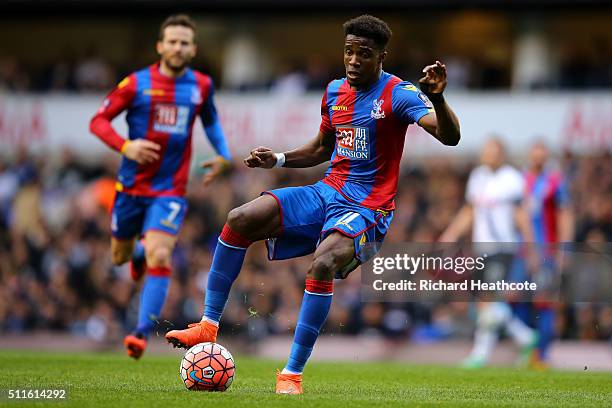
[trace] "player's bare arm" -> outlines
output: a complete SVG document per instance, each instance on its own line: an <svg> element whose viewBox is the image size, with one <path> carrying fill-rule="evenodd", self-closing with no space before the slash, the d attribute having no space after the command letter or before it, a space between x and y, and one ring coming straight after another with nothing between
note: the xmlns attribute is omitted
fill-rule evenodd
<svg viewBox="0 0 612 408"><path fill-rule="evenodd" d="M457 145L460 139L460 127L458 118L444 99L442 94L446 87L447 83L447 79L446 66L437 60L435 64L426 66L423 70L425 76L419 80L419 85L423 93L427 95L434 107L435 113L431 113L424 116L419 120L418 124L437 139L444 144L452 146Z"/></svg>
<svg viewBox="0 0 612 408"><path fill-rule="evenodd" d="M303 146L284 153L285 157L285 162L283 167L298 168L303 168L312 167L325 162L329 160L332 154L335 143L335 135L319 132L317 136ZM277 162L276 154L270 149L266 147L258 147L250 152L250 156L244 159L244 163L249 167L273 168Z"/></svg>
<svg viewBox="0 0 612 408"><path fill-rule="evenodd" d="M557 229L559 232L559 242L571 242L574 240L575 232L575 215L571 207L563 207L557 211Z"/></svg>
<svg viewBox="0 0 612 408"><path fill-rule="evenodd" d="M457 215L451 223L447 228L442 234L439 239L440 242L456 242L462 237L467 234L471 227L473 220L473 209L472 204L466 203L461 209Z"/></svg>
<svg viewBox="0 0 612 408"><path fill-rule="evenodd" d="M518 230L522 237L523 242L530 243L536 242L530 218L529 213L526 207L526 202L516 207L514 214L514 221ZM526 257L528 269L533 273L537 273L540 268L540 260L536 248L529 245L526 248Z"/></svg>

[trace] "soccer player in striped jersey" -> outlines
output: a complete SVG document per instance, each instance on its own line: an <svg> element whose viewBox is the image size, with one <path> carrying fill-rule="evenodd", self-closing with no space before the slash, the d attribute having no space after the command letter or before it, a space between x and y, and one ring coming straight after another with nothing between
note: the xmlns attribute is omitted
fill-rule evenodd
<svg viewBox="0 0 612 408"><path fill-rule="evenodd" d="M574 238L574 217L567 186L565 179L560 171L550 168L549 163L549 151L546 145L541 142L536 142L529 151L529 167L525 175L525 205L531 221L535 243L540 247L540 274L550 274L562 266L562 252L557 248L557 258L548 256L554 249L555 244L572 242ZM533 368L539 369L547 366L549 347L555 336L554 303L535 298L532 303L520 303L516 305L517 313L528 322L532 322L538 332L539 337L535 355L530 362Z"/></svg>
<svg viewBox="0 0 612 408"><path fill-rule="evenodd" d="M526 192L526 205L531 218L534 235L534 242L539 243L547 243L572 242L574 234L574 218L570 203L569 193L566 181L563 175L560 171L550 168L549 163L550 154L547 146L540 141L531 147L529 154L529 168L525 174Z"/></svg>
<svg viewBox="0 0 612 408"><path fill-rule="evenodd" d="M364 15L344 23L344 60L347 77L330 82L323 97L321 108L321 125L317 136L310 143L282 154L265 147L257 147L245 160L246 166L265 168L282 167L299 168L310 167L332 160L323 180L309 186L284 188L265 192L258 198L230 212L218 242L207 284L204 315L201 322L190 325L188 329L170 331L165 338L176 346L188 347L201 342L216 340L218 325L232 284L240 271L247 248L255 241L266 240L270 260L285 259L315 253L306 275L305 291L287 367L277 374L276 392L284 394L302 394L302 372L331 306L334 277L343 278L375 253L370 248L381 244L393 217L400 163L407 126L417 124L446 145L457 145L460 135L458 119L446 103L442 94L446 86L446 67L439 62L426 67L419 89L382 69L391 32L386 23L375 17Z"/></svg>
<svg viewBox="0 0 612 408"><path fill-rule="evenodd" d="M184 198L190 165L192 145L191 139L194 122L198 116L204 125L205 133L219 155L201 166L210 169L203 181L206 185L227 168L231 158L213 101L213 85L210 77L189 68L188 64L196 54L195 25L187 15L172 15L161 24L157 48L161 61L129 75L108 95L90 123L90 130L110 147L123 155L116 183L116 196L112 212L111 228L112 232L111 244L112 260L116 266L132 260L132 279L139 280L145 273L147 277L143 286L137 328L123 340L129 356L139 359L147 346L147 338L160 314L167 294L171 273L171 255L187 209L187 202ZM127 111L128 137L124 138L112 128L111 121L123 111Z"/></svg>

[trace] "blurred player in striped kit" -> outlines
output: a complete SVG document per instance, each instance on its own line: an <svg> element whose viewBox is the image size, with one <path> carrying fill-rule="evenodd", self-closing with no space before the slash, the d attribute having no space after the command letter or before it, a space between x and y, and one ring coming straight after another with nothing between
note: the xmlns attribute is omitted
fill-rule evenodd
<svg viewBox="0 0 612 408"><path fill-rule="evenodd" d="M111 231L112 263L119 265L131 260L132 279L139 280L147 274L142 290L138 323L133 333L123 339L128 355L136 359L140 358L146 348L148 336L160 315L168 290L171 273L171 257L187 208L185 194L191 160L193 124L198 116L202 122L207 136L219 156L201 165L210 169L203 182L208 184L228 167L231 158L213 101L213 85L210 77L187 67L196 53L194 22L187 15L175 15L167 18L161 26L156 48L161 61L133 73L124 79L106 98L90 124L91 131L110 147L123 155L116 183L116 196L112 212ZM128 138L124 138L112 128L111 121L125 109L129 131Z"/></svg>
<svg viewBox="0 0 612 408"><path fill-rule="evenodd" d="M512 243L517 243L521 241L532 242L533 234L523 203L525 187L524 178L518 170L506 163L506 155L504 145L498 139L490 139L484 146L481 156L481 164L472 171L469 177L466 190L466 203L444 233L440 236L440 242L456 242L472 229L472 243L495 243L491 245L475 245L476 249L487 247L484 275L484 280L493 281L507 278L515 256ZM526 360L531 353L537 339L536 333L514 314L510 306L506 302L490 301L478 303L476 327L474 346L469 356L464 362L465 368L477 368L486 365L497 342L500 330L505 330L521 348L522 357Z"/></svg>
<svg viewBox="0 0 612 408"><path fill-rule="evenodd" d="M566 181L561 172L550 165L549 150L543 142L533 144L529 152L529 167L525 174L525 206L529 215L534 235L534 241L537 245L539 257L539 268L538 275L543 284L554 282L564 264L562 248L557 245L571 242L574 237L574 217ZM537 297L529 303L520 302L514 305L516 313L526 322L537 330L539 337L536 350L530 362L531 366L537 369L546 367L548 359L548 349L555 336L555 324L554 303L547 299L541 299ZM526 277L526 268L524 262L520 262L516 265L519 275L522 271L523 276L516 276L516 281Z"/></svg>

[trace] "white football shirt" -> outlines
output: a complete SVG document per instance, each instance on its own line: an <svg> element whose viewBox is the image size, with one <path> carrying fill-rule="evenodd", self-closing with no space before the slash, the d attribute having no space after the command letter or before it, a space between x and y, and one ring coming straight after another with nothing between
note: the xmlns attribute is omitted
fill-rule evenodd
<svg viewBox="0 0 612 408"><path fill-rule="evenodd" d="M522 201L524 194L524 178L518 170L506 164L494 171L489 167L481 165L472 171L468 180L466 194L466 201L472 205L474 213L473 234L473 242L518 242L520 237L516 228L514 217L516 208Z"/></svg>

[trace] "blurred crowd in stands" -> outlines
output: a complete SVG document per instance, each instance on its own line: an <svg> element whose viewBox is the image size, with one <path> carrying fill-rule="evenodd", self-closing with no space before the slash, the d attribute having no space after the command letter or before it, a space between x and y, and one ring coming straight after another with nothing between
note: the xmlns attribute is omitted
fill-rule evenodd
<svg viewBox="0 0 612 408"><path fill-rule="evenodd" d="M44 330L68 332L110 344L121 339L137 318L137 284L131 281L128 266L114 267L110 261L110 209L112 205L117 157L111 154L93 166L81 160L67 149L60 157L33 156L22 150L9 159L0 159L0 333L17 333ZM206 188L202 188L200 177L192 177L189 196L190 208L173 257L174 271L169 297L158 325L158 333L199 320L203 308L204 288L217 235L230 209L255 197L268 188L311 183L320 178L322 170L248 170L239 164L233 174ZM335 285L334 304L325 328L326 333L381 336L392 339L424 342L455 338L471 338L473 327L473 306L464 302L440 304L389 304L360 302L360 272L354 272L348 279ZM268 262L263 244L258 242L251 248L224 315L222 334L239 336L253 344L269 335L292 333L299 309L309 257L286 261ZM404 168L401 176L396 215L386 242L430 242L436 239L462 204L465 183L471 164L453 165L447 160L432 158L416 166ZM609 155L580 158L567 154L561 162L570 183L576 217L578 242L612 242L612 161ZM612 340L612 304L560 303L555 306L558 310L557 331L562 339Z"/></svg>
<svg viewBox="0 0 612 408"><path fill-rule="evenodd" d="M130 60L130 66L115 66L93 47L80 57L71 56L49 61L33 66L10 55L0 56L0 91L19 92L107 92L122 78L134 70L150 64L156 59L152 54L146 60L142 57ZM331 79L344 77L341 56L336 60L326 61L315 56L303 61L293 60L278 61L269 78L255 78L248 74L244 79L230 78L214 70L201 54L194 63L194 67L211 75L220 89L230 91L268 91L294 94L322 90ZM456 56L425 55L426 53L404 53L400 58L385 65L386 70L412 82L418 81L423 67L440 58L447 64L450 88L458 90L465 89L479 89L483 90L506 89L513 87L512 66L491 60ZM583 52L578 49L567 49L553 73L545 79L539 79L527 87L535 89L595 89L612 87L612 52L605 42L601 47L602 52ZM244 61L232 63L226 60L227 67L242 65Z"/></svg>

